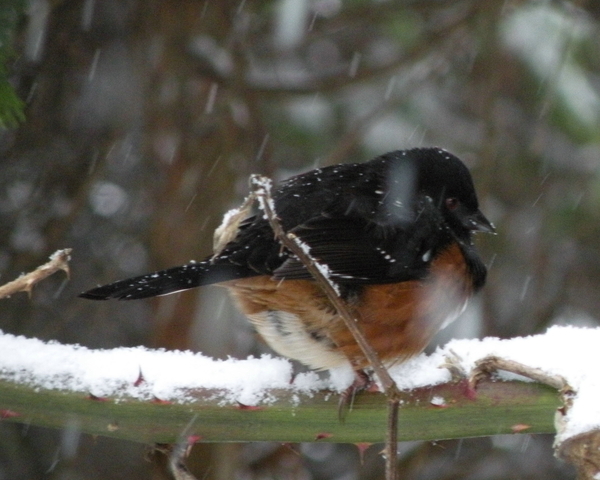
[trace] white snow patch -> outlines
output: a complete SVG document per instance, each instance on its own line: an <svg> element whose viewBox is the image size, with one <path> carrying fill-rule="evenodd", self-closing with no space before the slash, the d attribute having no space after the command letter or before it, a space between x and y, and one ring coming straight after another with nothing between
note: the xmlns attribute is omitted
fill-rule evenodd
<svg viewBox="0 0 600 480"><path fill-rule="evenodd" d="M327 264L321 263L312 257L310 253L311 249L310 245L309 245L301 240L294 234L287 234L291 237L304 253L306 255L311 258L315 266L319 271L324 278L335 291L338 296L342 296L338 285L331 279L333 272Z"/></svg>
<svg viewBox="0 0 600 480"><path fill-rule="evenodd" d="M302 241L294 234L290 234L290 235L301 250L308 256L310 256L310 252L311 248L308 244Z"/></svg>
<svg viewBox="0 0 600 480"><path fill-rule="evenodd" d="M0 333L0 378L22 384L30 385L42 389L56 389L93 394L99 397L130 397L145 399L155 398L184 403L192 400L186 395L189 389L200 388L224 390L216 394L223 403L240 403L250 405L264 402L270 389L294 389L300 392L308 392L320 383L297 381L299 385L290 386L292 371L291 363L285 359L265 355L260 358L217 360L187 351L152 350L141 347L106 350L93 350L77 345L66 345ZM134 385L141 371L144 379L138 386Z"/></svg>
<svg viewBox="0 0 600 480"><path fill-rule="evenodd" d="M217 229L218 230L226 228L235 217L240 214L242 208L241 207L237 207L227 211L223 216L222 222L221 223Z"/></svg>
<svg viewBox="0 0 600 480"><path fill-rule="evenodd" d="M251 177L251 184L256 187L257 198L259 203L259 207L266 212L267 208L268 207L272 213L276 215L276 211L274 202L271 196L272 185L272 181L270 178L256 174L252 174ZM266 195L269 195L268 201Z"/></svg>
<svg viewBox="0 0 600 480"><path fill-rule="evenodd" d="M321 274L329 284L335 291L338 297L342 296L338 285L331 278L332 272L328 265L323 263L318 262L313 260L315 265Z"/></svg>

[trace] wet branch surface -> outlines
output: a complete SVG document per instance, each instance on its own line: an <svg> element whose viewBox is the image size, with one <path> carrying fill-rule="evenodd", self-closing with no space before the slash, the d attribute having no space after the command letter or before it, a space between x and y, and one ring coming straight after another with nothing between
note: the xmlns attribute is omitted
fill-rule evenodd
<svg viewBox="0 0 600 480"><path fill-rule="evenodd" d="M220 391L204 389L188 390L185 395L192 400L185 404L171 403L160 400L141 400L129 397L113 398L99 398L85 393L43 389L0 380L0 418L4 421L61 429L76 418L82 432L149 444L160 443L170 444L179 442L183 431L196 437L201 442L248 442L261 441L292 442L381 443L385 441L387 421L387 400L381 393L364 392L356 396L352 409L343 423L339 422L337 411L338 393L321 390L310 395L284 390L267 391L265 396L273 400L266 404L250 407L238 404L223 405ZM479 382L475 398L470 394L466 380L400 392L398 441L451 439L514 433L554 433L554 415L562 400L555 390L544 385L514 381L506 382L486 379Z"/></svg>

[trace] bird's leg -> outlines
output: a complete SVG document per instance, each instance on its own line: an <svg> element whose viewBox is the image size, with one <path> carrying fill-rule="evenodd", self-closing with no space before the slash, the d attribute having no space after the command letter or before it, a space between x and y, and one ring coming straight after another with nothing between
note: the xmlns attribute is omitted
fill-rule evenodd
<svg viewBox="0 0 600 480"><path fill-rule="evenodd" d="M355 375L353 383L340 394L338 405L338 415L340 422L344 422L346 415L352 408L356 394L362 391L368 390L373 384L373 380L369 374L363 369L355 369L354 372Z"/></svg>

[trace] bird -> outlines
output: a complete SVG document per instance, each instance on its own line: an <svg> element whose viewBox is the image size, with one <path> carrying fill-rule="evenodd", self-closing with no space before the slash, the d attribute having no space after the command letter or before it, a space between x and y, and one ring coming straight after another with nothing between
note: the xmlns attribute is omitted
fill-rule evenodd
<svg viewBox="0 0 600 480"><path fill-rule="evenodd" d="M366 162L341 164L318 168L283 181L272 192L274 209L284 231L295 236L307 249L312 259L325 266L328 277L350 309L368 342L385 365L403 362L423 351L437 332L453 321L464 311L468 302L485 284L487 269L474 246L473 234L478 232L495 233L495 227L481 212L470 171L458 157L441 148L428 147L392 151ZM233 211L240 219L233 223L233 230L221 235L221 246L203 260L97 287L80 294L83 298L98 300L115 299L128 300L152 297L208 285L225 287L260 335L275 352L319 371L350 365L357 372L364 372L370 365L329 299L300 260L280 243L264 213L256 209Z"/></svg>

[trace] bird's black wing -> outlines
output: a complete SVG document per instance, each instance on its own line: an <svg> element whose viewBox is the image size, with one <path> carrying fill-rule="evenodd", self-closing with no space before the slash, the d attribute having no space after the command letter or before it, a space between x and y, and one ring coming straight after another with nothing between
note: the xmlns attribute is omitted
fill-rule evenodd
<svg viewBox="0 0 600 480"><path fill-rule="evenodd" d="M449 240L442 216L438 209L428 199L422 199L412 221L376 223L361 217L320 215L290 230L309 248L310 255L318 262L328 267L331 278L342 284L365 284L388 283L418 279L427 276L429 262L441 248L445 246ZM310 278L310 274L299 260L294 256L290 256L274 272L275 278L296 279Z"/></svg>
<svg viewBox="0 0 600 480"><path fill-rule="evenodd" d="M421 161L422 152L391 152L364 164L347 164L322 168L288 179L273 193L276 210L285 230L293 233L310 248L311 255L330 269L332 278L343 284L374 284L409 280L426 277L429 261L447 239L447 230L440 212L429 197L415 198L419 179L417 155ZM310 275L304 266L276 240L267 220L260 214L249 218L240 224L237 236L216 255L200 262L120 281L85 292L80 296L94 299L117 298L125 299L146 298L219 282L258 275L272 275L277 278L310 279Z"/></svg>

